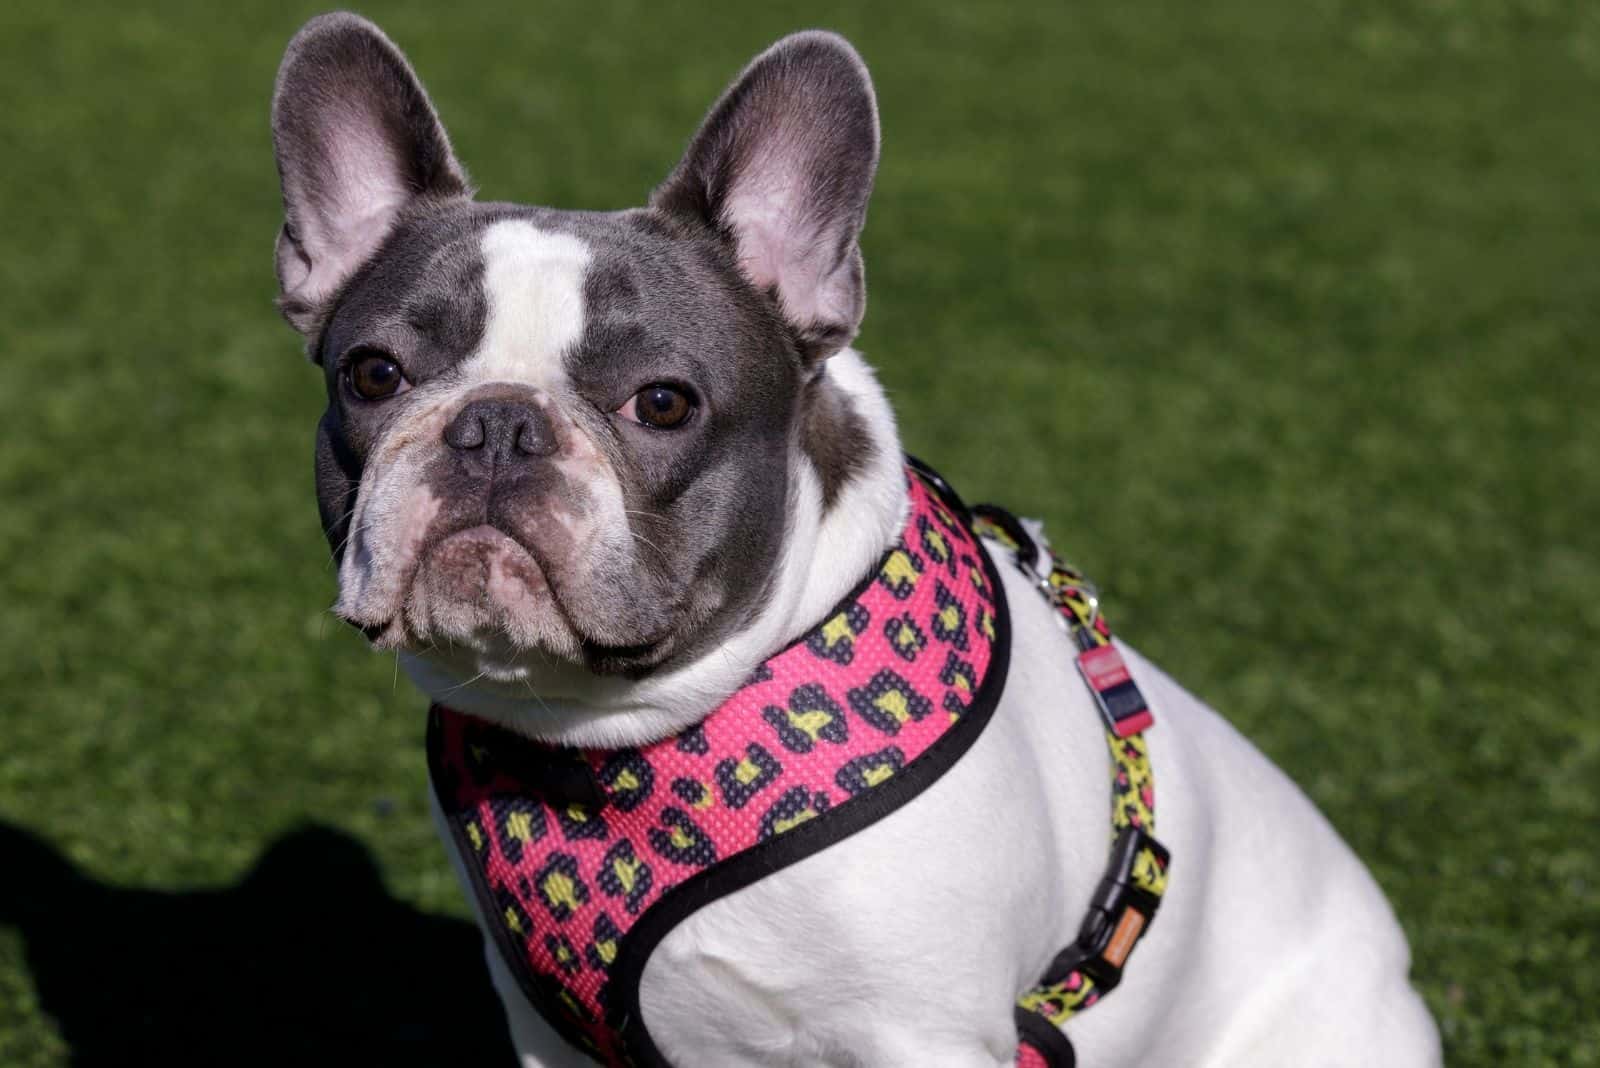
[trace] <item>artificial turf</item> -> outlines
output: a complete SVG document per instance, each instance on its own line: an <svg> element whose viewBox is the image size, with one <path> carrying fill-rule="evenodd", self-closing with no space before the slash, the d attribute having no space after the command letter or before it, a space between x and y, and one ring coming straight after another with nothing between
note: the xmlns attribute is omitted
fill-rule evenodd
<svg viewBox="0 0 1600 1068"><path fill-rule="evenodd" d="M1304 786L1378 876L1412 940L1415 972L1456 1066L1600 1065L1600 684L1589 660L1600 633L1600 358L1600 6L1581 0L1445 0L994 5L942 1L885 5L375 5L367 8L412 55L485 196L579 208L634 205L665 172L712 97L749 56L785 30L823 24L851 35L876 73L885 130L884 159L865 239L871 301L860 343L890 388L909 447L939 464L965 492L1044 515L1058 544L1100 581L1117 628L1227 715ZM280 216L266 118L280 48L312 6L95 3L0 7L0 953L0 1066L247 1062L469 1064L502 1056L461 901L425 814L420 697L326 612L335 585L310 492L310 446L323 386L272 309L271 241Z"/></svg>

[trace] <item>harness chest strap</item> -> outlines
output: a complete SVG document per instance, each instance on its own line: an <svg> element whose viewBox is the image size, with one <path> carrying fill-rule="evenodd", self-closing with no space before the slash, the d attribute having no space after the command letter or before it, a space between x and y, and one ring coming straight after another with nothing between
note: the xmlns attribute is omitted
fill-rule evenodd
<svg viewBox="0 0 1600 1068"><path fill-rule="evenodd" d="M639 1013L638 983L652 948L691 912L866 826L902 805L943 774L975 740L999 701L1009 657L1009 622L1003 587L978 534L1004 546L1055 607L1079 649L1079 668L1107 719L1113 775L1113 856L1077 939L1017 1002L1018 1064L1064 1068L1074 1056L1058 1025L1111 990L1160 901L1168 856L1153 839L1153 794L1142 732L1150 714L1118 655L1087 582L1052 556L1041 569L1039 546L1008 513L980 507L974 519L937 475L914 466L907 488L912 505L905 531L874 572L814 630L765 662L742 688L696 727L645 748L609 751L554 748L437 705L431 711L428 746L431 777L489 929L529 1000L565 1038L607 1064L666 1064Z"/></svg>

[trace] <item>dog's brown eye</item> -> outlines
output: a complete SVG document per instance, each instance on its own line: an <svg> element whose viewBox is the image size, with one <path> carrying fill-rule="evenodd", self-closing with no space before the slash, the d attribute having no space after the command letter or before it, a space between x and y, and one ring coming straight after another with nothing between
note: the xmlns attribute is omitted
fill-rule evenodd
<svg viewBox="0 0 1600 1068"><path fill-rule="evenodd" d="M694 402L686 392L673 386L657 384L645 388L631 398L619 411L622 416L635 422L658 429L672 429L683 425L695 411Z"/></svg>
<svg viewBox="0 0 1600 1068"><path fill-rule="evenodd" d="M363 399L376 400L394 395L409 386L399 365L384 353L368 350L355 356L349 365L349 378L352 390Z"/></svg>

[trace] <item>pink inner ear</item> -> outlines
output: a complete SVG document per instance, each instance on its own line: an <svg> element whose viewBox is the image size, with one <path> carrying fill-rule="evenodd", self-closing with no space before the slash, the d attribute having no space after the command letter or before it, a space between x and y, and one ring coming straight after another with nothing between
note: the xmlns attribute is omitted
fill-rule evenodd
<svg viewBox="0 0 1600 1068"><path fill-rule="evenodd" d="M855 301L848 257L838 255L845 236L807 216L798 208L799 197L794 180L774 167L764 173L745 173L724 206L723 219L735 234L740 263L747 278L760 290L775 289L789 321L801 325L847 321L855 316Z"/></svg>
<svg viewBox="0 0 1600 1068"><path fill-rule="evenodd" d="M330 295L382 242L411 193L402 176L403 165L388 142L377 131L375 118L346 107L333 114L323 133L322 147L327 171L313 190L293 190L291 198L307 205L309 210L295 222L296 235L305 260L285 266L284 291L293 298L315 304Z"/></svg>

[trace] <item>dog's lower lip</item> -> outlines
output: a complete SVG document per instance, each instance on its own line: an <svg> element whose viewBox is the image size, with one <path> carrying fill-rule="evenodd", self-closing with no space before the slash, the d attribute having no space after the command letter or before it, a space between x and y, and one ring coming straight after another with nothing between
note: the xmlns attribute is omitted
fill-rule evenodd
<svg viewBox="0 0 1600 1068"><path fill-rule="evenodd" d="M624 659L638 659L647 657L659 647L660 642L656 641L637 644L610 644L583 638L580 643L586 654L597 657Z"/></svg>
<svg viewBox="0 0 1600 1068"><path fill-rule="evenodd" d="M657 667L662 659L663 640L628 645L603 643L585 638L580 640L580 646L586 662L591 670L603 674L621 674L640 678Z"/></svg>

